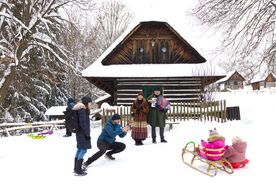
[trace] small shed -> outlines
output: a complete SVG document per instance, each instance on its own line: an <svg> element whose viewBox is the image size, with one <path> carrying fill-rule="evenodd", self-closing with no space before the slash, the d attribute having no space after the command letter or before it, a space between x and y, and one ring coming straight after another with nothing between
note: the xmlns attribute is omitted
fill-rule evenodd
<svg viewBox="0 0 276 184"><path fill-rule="evenodd" d="M276 75L272 73L269 73L268 75L261 77L260 75L256 75L250 82L251 85L253 90L260 90L263 86L263 88L267 88L276 87Z"/></svg>
<svg viewBox="0 0 276 184"><path fill-rule="evenodd" d="M212 73L208 71L208 65L206 65L206 59L199 54L196 49L191 46L177 31L166 22L154 21L146 21L136 24L132 24L105 52L92 64L82 71L82 76L99 88L111 95L110 99L113 103L110 105L131 105L139 91L143 91L145 97L151 94L156 85L162 89L162 93L169 101L173 102L196 101L201 99L201 95L204 87L224 77L225 73L215 69L216 73Z"/></svg>
<svg viewBox="0 0 276 184"><path fill-rule="evenodd" d="M217 85L219 90L222 91L229 89L235 90L238 89L243 89L244 87L244 83L245 79L244 78L239 72L235 71L232 71L227 73L226 77L225 77L221 79L216 82Z"/></svg>
<svg viewBox="0 0 276 184"><path fill-rule="evenodd" d="M64 119L65 117L63 112L65 111L67 106L54 106L50 107L50 108L46 110L45 115L46 116L48 117L49 121L56 120Z"/></svg>
<svg viewBox="0 0 276 184"><path fill-rule="evenodd" d="M276 87L276 75L272 73L270 73L270 75L269 73L265 79L265 88L267 88Z"/></svg>

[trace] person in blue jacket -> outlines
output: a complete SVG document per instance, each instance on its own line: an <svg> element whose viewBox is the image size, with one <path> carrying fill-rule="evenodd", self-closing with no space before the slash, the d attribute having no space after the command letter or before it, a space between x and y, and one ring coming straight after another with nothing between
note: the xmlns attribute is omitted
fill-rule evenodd
<svg viewBox="0 0 276 184"><path fill-rule="evenodd" d="M118 136L122 138L127 134L128 128L129 127L121 127L120 123L121 119L120 115L116 114L114 114L107 122L98 138L97 143L97 147L100 150L86 160L83 165L85 168L100 157L105 154L106 159L115 160L115 159L112 155L123 151L126 147L127 146L123 143L115 141L117 139L114 137ZM110 150L107 152L105 151Z"/></svg>

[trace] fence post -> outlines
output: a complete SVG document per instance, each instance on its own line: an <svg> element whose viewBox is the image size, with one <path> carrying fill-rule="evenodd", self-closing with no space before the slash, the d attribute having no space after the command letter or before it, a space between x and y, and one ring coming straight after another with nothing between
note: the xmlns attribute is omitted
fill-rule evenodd
<svg viewBox="0 0 276 184"><path fill-rule="evenodd" d="M104 108L102 109L103 113L101 121L101 126L103 127L105 121L106 113L105 109Z"/></svg>
<svg viewBox="0 0 276 184"><path fill-rule="evenodd" d="M199 117L200 121L202 121L202 101L200 101L199 104L199 108L200 112Z"/></svg>
<svg viewBox="0 0 276 184"><path fill-rule="evenodd" d="M223 100L224 104L223 102L223 111L224 113L223 112L224 118L224 122L226 122L226 100Z"/></svg>
<svg viewBox="0 0 276 184"><path fill-rule="evenodd" d="M173 106L173 122L175 122L175 109L176 107L175 106L177 105Z"/></svg>
<svg viewBox="0 0 276 184"><path fill-rule="evenodd" d="M176 120L179 121L180 119L180 117L179 110L180 112L179 107L179 103L177 103L176 112L177 113L176 116Z"/></svg>
<svg viewBox="0 0 276 184"><path fill-rule="evenodd" d="M185 106L185 102L183 102L183 116L184 122L186 119L186 113Z"/></svg>

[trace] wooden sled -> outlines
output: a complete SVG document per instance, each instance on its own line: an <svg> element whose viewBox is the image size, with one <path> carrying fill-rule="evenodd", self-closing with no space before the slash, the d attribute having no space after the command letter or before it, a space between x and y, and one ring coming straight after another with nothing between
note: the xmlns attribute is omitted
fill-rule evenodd
<svg viewBox="0 0 276 184"><path fill-rule="evenodd" d="M197 149L198 151L198 147L196 147L194 142L190 141L192 142L188 142L182 150L182 161L189 166L194 169L202 173L212 177L215 176L216 176L218 169L225 172L229 174L231 174L234 172L232 167L230 163L225 159L223 158L220 160L215 161L209 160L199 155L198 154ZM203 165L199 163L204 163ZM196 162L199 161L201 162Z"/></svg>

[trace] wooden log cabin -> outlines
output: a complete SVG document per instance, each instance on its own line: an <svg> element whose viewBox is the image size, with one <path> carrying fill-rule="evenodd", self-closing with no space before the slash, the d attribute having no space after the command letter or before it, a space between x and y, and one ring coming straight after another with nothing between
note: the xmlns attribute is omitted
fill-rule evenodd
<svg viewBox="0 0 276 184"><path fill-rule="evenodd" d="M276 75L272 73L269 73L267 76L263 77L259 76L261 75L256 75L251 81L250 83L252 87L253 90L260 90L262 88L267 88L276 87Z"/></svg>
<svg viewBox="0 0 276 184"><path fill-rule="evenodd" d="M216 84L217 84L220 91L223 91L229 89L235 90L238 89L243 89L244 87L244 83L245 79L244 78L239 72L235 71L232 71L227 73L226 77L223 78L217 81Z"/></svg>
<svg viewBox="0 0 276 184"><path fill-rule="evenodd" d="M139 91L143 91L145 97L151 94L155 86L162 87L162 93L166 98L172 102L179 102L200 100L202 92L205 86L225 77L225 74L218 74L207 71L206 60L177 32L166 22L150 21L148 22L141 22L129 28L92 64L82 72L82 76L99 88L103 90L111 95L110 100L115 105L131 105ZM203 67L204 71L200 72Z"/></svg>

